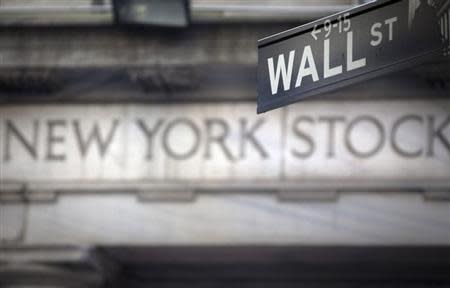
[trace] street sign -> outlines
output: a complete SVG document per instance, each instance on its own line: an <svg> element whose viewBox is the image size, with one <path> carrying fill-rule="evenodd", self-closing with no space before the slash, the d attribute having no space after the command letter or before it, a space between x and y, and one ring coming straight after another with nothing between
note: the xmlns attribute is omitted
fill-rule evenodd
<svg viewBox="0 0 450 288"><path fill-rule="evenodd" d="M381 74L410 66L442 53L442 37L437 15L437 9L423 0L384 0L370 3L260 40L258 44L258 114L296 102L306 97L331 90L374 77Z"/></svg>

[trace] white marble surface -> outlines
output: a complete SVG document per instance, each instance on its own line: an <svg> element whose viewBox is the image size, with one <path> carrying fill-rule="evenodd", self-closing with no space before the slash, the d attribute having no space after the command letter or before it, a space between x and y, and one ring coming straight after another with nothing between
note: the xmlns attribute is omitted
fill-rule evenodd
<svg viewBox="0 0 450 288"><path fill-rule="evenodd" d="M416 245L422 244L437 245L450 245L450 202L432 202L424 200L420 194L394 193L345 193L335 202L300 202L294 203L280 202L270 195L240 195L232 194L202 195L194 201L185 203L141 202L131 195L65 195L53 203L30 204L26 209L20 204L0 204L2 233L3 240L17 240L17 233L22 231L24 237L13 243L23 245L78 245L103 244L170 245L231 245L248 244L253 245L264 244L285 245L289 244L328 245L388 245L393 244ZM25 218L21 229L9 227L18 224L21 215Z"/></svg>

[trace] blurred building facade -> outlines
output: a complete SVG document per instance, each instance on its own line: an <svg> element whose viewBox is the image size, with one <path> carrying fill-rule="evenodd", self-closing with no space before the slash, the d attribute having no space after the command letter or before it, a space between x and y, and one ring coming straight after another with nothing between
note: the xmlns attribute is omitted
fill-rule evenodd
<svg viewBox="0 0 450 288"><path fill-rule="evenodd" d="M449 67L447 59L425 64L319 96L291 106L256 116L257 40L361 3L354 1L244 1L192 0L190 4L191 25L183 28L128 26L115 25L110 1L1 1L0 8L0 287L219 287L226 285L238 287L450 287L450 256L450 130ZM449 1L431 1L439 11L442 36L449 44Z"/></svg>

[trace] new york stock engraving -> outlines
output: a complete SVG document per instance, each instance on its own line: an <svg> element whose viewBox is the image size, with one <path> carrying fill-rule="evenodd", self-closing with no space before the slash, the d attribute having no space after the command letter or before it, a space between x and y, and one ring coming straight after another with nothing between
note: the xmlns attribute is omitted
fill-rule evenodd
<svg viewBox="0 0 450 288"><path fill-rule="evenodd" d="M437 101L407 101L374 101L307 102L303 105L281 109L261 117L253 114L251 104L143 106L135 105L110 105L105 107L93 105L57 106L19 106L0 109L0 153L2 182L15 181L142 181L165 180L187 181L240 180L263 180L346 179L362 181L374 179L449 179L450 172L450 102L445 100Z"/></svg>

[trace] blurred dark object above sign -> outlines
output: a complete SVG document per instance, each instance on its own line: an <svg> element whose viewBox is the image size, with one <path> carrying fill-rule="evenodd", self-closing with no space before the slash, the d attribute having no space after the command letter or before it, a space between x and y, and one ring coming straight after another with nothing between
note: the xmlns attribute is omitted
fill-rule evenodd
<svg viewBox="0 0 450 288"><path fill-rule="evenodd" d="M406 68L427 61L439 59L448 52L448 1L430 4L426 1L404 0L384 0L364 5L260 40L258 46L258 113L264 112L296 102L307 97L332 90L390 72Z"/></svg>
<svg viewBox="0 0 450 288"><path fill-rule="evenodd" d="M120 24L149 25L161 26L180 27L188 26L190 17L189 6L189 0L163 0L165 1L157 0L113 0L114 13L116 21Z"/></svg>

